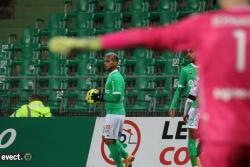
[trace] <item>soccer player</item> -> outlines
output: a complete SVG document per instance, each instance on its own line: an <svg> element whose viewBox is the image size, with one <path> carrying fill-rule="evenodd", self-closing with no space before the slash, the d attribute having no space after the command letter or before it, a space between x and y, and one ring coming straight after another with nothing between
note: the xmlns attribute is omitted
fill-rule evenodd
<svg viewBox="0 0 250 167"><path fill-rule="evenodd" d="M132 162L134 159L133 155L129 155L125 150L119 139L122 133L125 116L124 101L125 83L123 77L117 69L118 64L119 60L117 54L113 52L109 52L105 54L104 61L104 66L105 70L109 71L109 75L105 84L105 92L102 94L101 92L92 94L91 99L95 102L99 101L105 103L106 116L106 120L103 131L103 139L105 143L106 143L117 166L118 167L123 167L122 157L124 159L125 167L132 167Z"/></svg>
<svg viewBox="0 0 250 167"><path fill-rule="evenodd" d="M187 54L187 58L192 62L186 66L182 68L181 73L179 79L177 88L174 94L174 96L169 110L170 116L175 116L176 108L177 108L177 104L180 99L182 92L184 92L186 96L188 95L191 89L194 85L195 79L196 79L197 69L197 65L195 65L195 60L194 53L190 50L188 50ZM192 124L191 126L192 116L192 115L188 118L190 119L188 122L188 149L191 162L191 163L193 167L197 166L197 147L195 135L195 130L197 127ZM184 118L187 118L187 114L188 115L187 113Z"/></svg>
<svg viewBox="0 0 250 167"><path fill-rule="evenodd" d="M198 90L198 81L196 80L193 85L191 89L187 99L185 103L184 113L183 118L184 122L187 124L188 132L188 149L192 167L197 167L198 165L198 152L199 154L198 145L199 143L196 136L197 132L196 131L198 127L198 104L197 100Z"/></svg>
<svg viewBox="0 0 250 167"><path fill-rule="evenodd" d="M179 79L177 88L175 91L172 101L169 111L170 116L175 116L177 105L180 99L180 97L184 90L185 95L188 95L192 86L193 86L193 83L196 78L197 70L197 66L195 63L195 58L193 52L190 50L188 50L187 54L187 58L192 62L186 66L182 68Z"/></svg>
<svg viewBox="0 0 250 167"><path fill-rule="evenodd" d="M199 66L199 73L198 73L200 85L199 96L199 107L201 114L201 120L199 128L201 129L201 137L203 144L203 154L205 158L201 157L203 167L212 167L216 166L223 167L250 167L250 135L249 131L250 121L250 55L250 9L248 0L219 0L222 10L212 11L207 13L189 17L175 24L158 27L132 29L122 32L118 32L105 35L90 39L84 38L79 39L63 37L56 37L50 41L49 47L52 52L59 53L68 54L73 50L83 50L120 49L144 46L153 49L168 49L176 51L183 51L189 49L194 50L197 63Z"/></svg>

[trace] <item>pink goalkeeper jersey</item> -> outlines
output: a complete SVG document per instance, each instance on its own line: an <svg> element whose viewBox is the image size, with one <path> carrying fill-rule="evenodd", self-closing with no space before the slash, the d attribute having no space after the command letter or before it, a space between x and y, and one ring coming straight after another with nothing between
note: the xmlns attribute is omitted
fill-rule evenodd
<svg viewBox="0 0 250 167"><path fill-rule="evenodd" d="M159 27L154 27L142 29L133 29L112 34L108 34L101 37L103 49L107 49L116 48L116 49L129 48L137 46L143 46L155 49L167 49L177 51L181 51L189 49L195 50L197 61L199 66L200 90L199 98L200 102L200 109L202 116L201 124L202 138L207 141L246 143L250 144L250 8L246 7L216 11L187 18L174 25Z"/></svg>

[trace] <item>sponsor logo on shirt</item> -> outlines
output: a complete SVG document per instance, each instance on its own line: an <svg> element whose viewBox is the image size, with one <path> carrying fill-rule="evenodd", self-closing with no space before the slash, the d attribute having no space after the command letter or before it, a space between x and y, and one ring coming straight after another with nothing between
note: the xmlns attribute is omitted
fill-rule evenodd
<svg viewBox="0 0 250 167"><path fill-rule="evenodd" d="M250 99L250 89L240 88L215 88L213 91L213 97L218 100L221 100L227 102L233 99L240 99L238 100Z"/></svg>

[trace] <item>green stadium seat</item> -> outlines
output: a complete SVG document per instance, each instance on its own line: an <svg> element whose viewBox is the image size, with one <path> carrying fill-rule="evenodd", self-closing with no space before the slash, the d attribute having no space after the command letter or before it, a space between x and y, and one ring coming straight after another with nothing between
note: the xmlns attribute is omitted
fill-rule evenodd
<svg viewBox="0 0 250 167"><path fill-rule="evenodd" d="M49 18L48 23L48 28L46 29L42 29L38 32L37 36L46 36L50 38L51 37L55 36L66 35L68 30L67 31L66 24L66 19L68 18L65 18L65 14L63 13L54 13L56 14L52 14Z"/></svg>
<svg viewBox="0 0 250 167"><path fill-rule="evenodd" d="M159 12L173 12L177 11L177 7L178 5L177 0L159 0L158 9Z"/></svg>
<svg viewBox="0 0 250 167"><path fill-rule="evenodd" d="M106 12L104 13L99 13L95 14L95 28L97 29L96 32L97 34L101 34L115 31L120 30L122 27L122 13L116 12Z"/></svg>
<svg viewBox="0 0 250 167"><path fill-rule="evenodd" d="M68 91L67 100L67 106L66 110L70 112L90 112L91 109L93 109L93 106L92 106L86 102L85 98L86 92L87 91L76 91L73 95L72 93Z"/></svg>
<svg viewBox="0 0 250 167"><path fill-rule="evenodd" d="M19 89L22 90L34 90L35 88L35 83L34 79L28 78L22 78L24 79L20 79L19 85ZM25 77L24 75L23 77Z"/></svg>
<svg viewBox="0 0 250 167"><path fill-rule="evenodd" d="M104 3L104 12L120 12L122 11L123 1L125 0L105 0Z"/></svg>
<svg viewBox="0 0 250 167"><path fill-rule="evenodd" d="M89 28L94 28L94 13L87 13L79 12L78 14L77 12L76 21L76 28L84 29Z"/></svg>
<svg viewBox="0 0 250 167"><path fill-rule="evenodd" d="M136 64L134 74L141 75L141 74L145 75L149 74L150 71L148 67L150 67L152 60L151 55L152 57L152 52L146 49L142 48L138 48L133 51L133 58L136 60Z"/></svg>
<svg viewBox="0 0 250 167"><path fill-rule="evenodd" d="M131 15L132 15L130 26L133 27L142 27L149 26L150 24L150 13L148 12L132 12Z"/></svg>
<svg viewBox="0 0 250 167"><path fill-rule="evenodd" d="M129 92L131 91L127 91L125 101L125 107L127 111L138 112L152 111L153 106L153 102L152 93L147 91L138 91L137 94L131 93Z"/></svg>
<svg viewBox="0 0 250 167"><path fill-rule="evenodd" d="M0 47L1 45L0 50L1 53L6 53L6 52L8 49L8 44L1 44Z"/></svg>
<svg viewBox="0 0 250 167"><path fill-rule="evenodd" d="M187 3L187 11L192 12L198 12L205 11L206 7L206 3L205 0L188 0Z"/></svg>
<svg viewBox="0 0 250 167"><path fill-rule="evenodd" d="M8 97L7 97L5 102L9 105L8 106L9 111L13 112L17 110L21 105L26 104L22 102L25 102L25 100L20 98L19 94L17 93L19 92L13 93L15 92L10 93L10 91L6 94L8 94Z"/></svg>
<svg viewBox="0 0 250 167"><path fill-rule="evenodd" d="M163 74L168 75L177 75L181 72L180 71L181 66L180 66L182 58L179 53L165 52L163 52L161 56L164 60L165 59L164 63Z"/></svg>
<svg viewBox="0 0 250 167"><path fill-rule="evenodd" d="M77 12L80 12L93 13L95 10L96 3L99 1L95 0L77 0L76 6L77 8Z"/></svg>
<svg viewBox="0 0 250 167"><path fill-rule="evenodd" d="M121 27L122 23L122 15L121 13L111 12L106 12L104 16L104 23L103 27L105 30L105 32L110 32L119 30L123 27Z"/></svg>
<svg viewBox="0 0 250 167"><path fill-rule="evenodd" d="M48 104L50 107L52 111L53 112L57 112L55 111L59 112L63 110L63 99L64 91L62 90L50 90L48 96Z"/></svg>
<svg viewBox="0 0 250 167"><path fill-rule="evenodd" d="M176 22L177 17L177 13L175 12L163 12L161 13L160 14L159 24L161 25L168 24Z"/></svg>
<svg viewBox="0 0 250 167"><path fill-rule="evenodd" d="M149 5L148 1L142 0L132 0L132 3L130 7L130 11L132 12L136 11L137 12L148 12L150 8L149 9Z"/></svg>
<svg viewBox="0 0 250 167"><path fill-rule="evenodd" d="M155 81L155 89L159 91L158 95L159 94L161 94L166 95L170 93L171 91L172 85L171 81L171 77L169 76L164 76L163 78L162 74L160 77L156 77L154 81Z"/></svg>
<svg viewBox="0 0 250 167"><path fill-rule="evenodd" d="M1 58L0 56L0 75L6 75L10 74L9 70L11 62L12 61L4 59L4 54L0 54Z"/></svg>
<svg viewBox="0 0 250 167"><path fill-rule="evenodd" d="M168 95L170 94L163 94L158 92L162 90L156 90L154 95L155 99L155 104L154 111L159 112L167 112L169 109L171 104L171 100L172 100L170 96Z"/></svg>
<svg viewBox="0 0 250 167"><path fill-rule="evenodd" d="M97 59L94 58L96 57L90 57L91 55L91 53L83 53L85 54L81 54L78 56L77 71L77 75L81 76L85 76L94 75L96 72L96 67Z"/></svg>
<svg viewBox="0 0 250 167"><path fill-rule="evenodd" d="M95 16L94 13L77 12L76 17L73 17L69 18L74 26L73 28L69 28L67 33L65 34L72 36L91 36L95 32L94 23Z"/></svg>
<svg viewBox="0 0 250 167"><path fill-rule="evenodd" d="M25 28L21 34L20 38L20 42L19 42L21 46L25 47L32 46L33 43L34 45L35 39L34 41L35 29L31 28L26 28L26 30Z"/></svg>

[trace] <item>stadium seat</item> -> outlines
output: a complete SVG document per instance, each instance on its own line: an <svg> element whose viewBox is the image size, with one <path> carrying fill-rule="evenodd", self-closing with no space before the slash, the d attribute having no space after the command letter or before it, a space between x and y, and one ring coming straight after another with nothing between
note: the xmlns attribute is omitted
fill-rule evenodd
<svg viewBox="0 0 250 167"><path fill-rule="evenodd" d="M130 11L137 12L148 12L149 10L149 5L148 1L144 0L132 0L132 3L130 7Z"/></svg>
<svg viewBox="0 0 250 167"><path fill-rule="evenodd" d="M68 35L73 36L89 36L93 35L95 31L94 22L95 17L94 13L77 12L76 17L72 17L68 19L72 21L73 27L68 29L69 30L65 33Z"/></svg>
<svg viewBox="0 0 250 167"><path fill-rule="evenodd" d="M105 32L110 32L119 30L123 27L121 27L122 23L122 14L120 13L110 12L106 12L104 16L104 24L103 28L105 29Z"/></svg>
<svg viewBox="0 0 250 167"><path fill-rule="evenodd" d="M125 0L104 0L104 12L120 12L122 11L123 1Z"/></svg>
<svg viewBox="0 0 250 167"><path fill-rule="evenodd" d="M106 12L104 13L99 13L95 14L95 28L97 28L96 32L97 34L101 34L115 31L120 30L122 25L122 14L118 12Z"/></svg>
<svg viewBox="0 0 250 167"><path fill-rule="evenodd" d="M181 72L180 71L181 66L180 66L182 58L179 54L180 53L164 52L163 52L161 56L165 59L164 63L163 74L168 75L177 75Z"/></svg>
<svg viewBox="0 0 250 167"><path fill-rule="evenodd" d="M77 0L76 6L77 10L77 12L80 12L93 13L95 10L96 3L99 1L95 0Z"/></svg>
<svg viewBox="0 0 250 167"><path fill-rule="evenodd" d="M24 47L32 46L32 43L33 45L35 41L34 40L35 30L32 28L26 28L26 30L25 28L21 34L20 39L20 43L19 41L20 45L22 45Z"/></svg>
<svg viewBox="0 0 250 167"><path fill-rule="evenodd" d="M8 45L0 45L0 88L1 92L8 92L8 96L9 100L8 105L14 110L19 104L15 101L27 97L32 91L45 96L53 111L88 112L101 110L100 105L89 105L84 100L85 95L88 90L92 88L103 88L106 77L103 67L103 55L105 52L100 53L94 52L84 53L79 55L73 59L64 58L60 55L48 54L46 42L51 37L60 35L77 36L89 36L101 34L119 30L124 28L150 26L152 17L156 18L154 23L162 25L168 23L173 23L177 20L191 13L203 11L212 9L215 5L213 0L187 0L186 6L179 0L103 0L74 0L76 3L76 11L66 9L60 13L54 13L49 17L47 27L37 26L33 28L26 28L22 31L19 42L15 34L11 34ZM142 48L138 48L132 51L119 51L120 63L119 69L121 73L125 78L127 88L126 95L126 106L128 110L137 111L164 111L168 110L172 96L177 85L177 79L181 69L188 62L179 55L182 53L174 53L166 52L160 53L158 58L153 56L151 51ZM72 1L65 0L66 5L73 5ZM37 19L37 24L47 22L41 19ZM1 52L7 47L7 51Z"/></svg>
<svg viewBox="0 0 250 167"><path fill-rule="evenodd" d="M155 78L155 89L159 91L158 94L161 94L166 95L170 93L172 87L171 78L170 76L164 76L164 78L161 74L161 76Z"/></svg>
<svg viewBox="0 0 250 167"><path fill-rule="evenodd" d="M66 35L68 30L67 30L66 26L66 22L65 18L66 20L64 13L54 13L56 14L52 14L49 18L48 23L48 28L46 29L41 29L38 33L37 35L40 36L46 36L50 38L50 37L62 35Z"/></svg>
<svg viewBox="0 0 250 167"><path fill-rule="evenodd" d="M148 12L132 12L131 15L132 19L131 17L131 21L130 26L133 27L142 27L149 26L150 24L150 13Z"/></svg>
<svg viewBox="0 0 250 167"><path fill-rule="evenodd" d="M50 106L50 107L52 111L52 112L56 112L56 111L58 112L63 111L63 96L65 92L66 91L60 90L50 90L48 96L47 94L48 98L48 106Z"/></svg>
<svg viewBox="0 0 250 167"><path fill-rule="evenodd" d="M150 92L146 91L138 91L137 94L131 93L129 92L131 91L127 91L125 101L125 107L128 111L137 112L143 112L152 111L153 107L153 101L152 94Z"/></svg>
<svg viewBox="0 0 250 167"><path fill-rule="evenodd" d="M5 102L8 106L9 111L13 112L17 110L21 105L25 104L27 99L22 99L20 95L19 94L20 92L18 91L14 92L8 91L7 93L6 91L6 96L8 96L4 99L6 99Z"/></svg>
<svg viewBox="0 0 250 167"><path fill-rule="evenodd" d="M154 107L154 111L159 112L167 112L169 109L171 104L171 100L172 100L170 95L168 94L166 94L158 93L162 90L156 90L154 95L155 101Z"/></svg>
<svg viewBox="0 0 250 167"><path fill-rule="evenodd" d="M158 12L173 12L177 11L177 4L178 6L177 0L159 0L158 8Z"/></svg>
<svg viewBox="0 0 250 167"><path fill-rule="evenodd" d="M206 5L206 4L205 0L188 0L187 3L187 11L192 12L198 12L205 11Z"/></svg>
<svg viewBox="0 0 250 167"><path fill-rule="evenodd" d="M176 22L176 17L177 13L175 12L161 12L160 15L159 24L161 25L168 24Z"/></svg>

